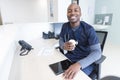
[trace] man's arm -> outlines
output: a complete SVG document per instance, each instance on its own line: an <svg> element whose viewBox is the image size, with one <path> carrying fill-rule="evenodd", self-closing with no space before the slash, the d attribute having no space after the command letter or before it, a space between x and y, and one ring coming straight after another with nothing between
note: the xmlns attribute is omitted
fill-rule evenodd
<svg viewBox="0 0 120 80"><path fill-rule="evenodd" d="M100 59L101 55L101 47L99 42L98 44L97 44L90 46L90 50L91 48L90 54L86 57L78 61L78 62L81 66L83 70L85 68L99 59ZM65 54L66 50L64 50L63 48L64 44L63 38L61 37L60 36L59 45L60 43L60 46L61 50L62 48Z"/></svg>
<svg viewBox="0 0 120 80"><path fill-rule="evenodd" d="M61 38L60 36L59 40L59 44L61 49L63 49L64 43L62 36Z"/></svg>
<svg viewBox="0 0 120 80"><path fill-rule="evenodd" d="M83 70L85 68L99 59L100 59L101 55L101 48L99 43L91 46L90 45L90 50L91 48L90 54L86 57L78 61L78 62L81 66Z"/></svg>
<svg viewBox="0 0 120 80"><path fill-rule="evenodd" d="M63 51L64 54L68 53L66 52L68 51L64 49L64 43L66 42L64 42L62 37L60 37L59 42L60 47Z"/></svg>

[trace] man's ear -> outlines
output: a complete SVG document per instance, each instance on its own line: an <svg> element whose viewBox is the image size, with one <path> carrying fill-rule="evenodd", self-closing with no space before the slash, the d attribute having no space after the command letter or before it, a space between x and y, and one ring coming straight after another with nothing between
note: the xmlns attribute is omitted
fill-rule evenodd
<svg viewBox="0 0 120 80"><path fill-rule="evenodd" d="M80 16L81 18L82 14L80 11Z"/></svg>

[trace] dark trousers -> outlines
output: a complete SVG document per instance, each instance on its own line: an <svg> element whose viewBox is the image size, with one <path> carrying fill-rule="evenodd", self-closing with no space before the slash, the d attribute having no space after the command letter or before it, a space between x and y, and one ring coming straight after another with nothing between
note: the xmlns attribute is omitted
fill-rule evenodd
<svg viewBox="0 0 120 80"><path fill-rule="evenodd" d="M94 69L94 65L93 64L83 69L81 70L88 75L92 74L91 73Z"/></svg>

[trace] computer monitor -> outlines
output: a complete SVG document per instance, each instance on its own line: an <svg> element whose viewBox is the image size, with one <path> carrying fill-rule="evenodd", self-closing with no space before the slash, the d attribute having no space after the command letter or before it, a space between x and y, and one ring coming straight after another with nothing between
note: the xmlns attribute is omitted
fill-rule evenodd
<svg viewBox="0 0 120 80"><path fill-rule="evenodd" d="M62 27L63 23L53 23L53 30L55 35L54 35L56 39L59 39L59 37Z"/></svg>

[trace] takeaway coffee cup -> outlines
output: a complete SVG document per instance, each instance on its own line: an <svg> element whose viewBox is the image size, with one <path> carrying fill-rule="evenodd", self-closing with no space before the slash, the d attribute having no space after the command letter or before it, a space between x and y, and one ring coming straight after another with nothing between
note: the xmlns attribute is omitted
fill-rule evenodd
<svg viewBox="0 0 120 80"><path fill-rule="evenodd" d="M73 39L69 40L69 42L71 42L74 46L72 50L74 50L76 46L78 43L78 42Z"/></svg>

